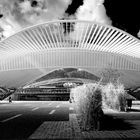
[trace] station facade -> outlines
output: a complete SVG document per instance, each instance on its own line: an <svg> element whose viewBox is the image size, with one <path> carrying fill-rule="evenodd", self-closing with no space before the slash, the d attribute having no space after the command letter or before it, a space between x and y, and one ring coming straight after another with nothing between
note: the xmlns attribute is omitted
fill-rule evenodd
<svg viewBox="0 0 140 140"><path fill-rule="evenodd" d="M96 23L87 21L69 20L60 20L56 21L52 21L45 23L26 28L19 32L11 36L0 42L0 85L8 87L14 87L16 88L24 86L37 78L43 76L52 71L63 68L75 68L82 69L100 77L101 71L109 67L116 70L121 74L120 81L127 87L135 87L139 86L140 82L140 41L136 38L129 34L121 30L111 26Z"/></svg>

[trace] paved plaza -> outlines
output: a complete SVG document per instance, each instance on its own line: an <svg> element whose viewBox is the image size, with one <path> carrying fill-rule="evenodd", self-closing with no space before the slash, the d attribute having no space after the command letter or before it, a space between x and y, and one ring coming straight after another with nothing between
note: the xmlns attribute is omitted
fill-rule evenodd
<svg viewBox="0 0 140 140"><path fill-rule="evenodd" d="M67 101L61 102L62 101L57 102L53 101L37 101L39 102L26 101L20 102L22 101L15 102L15 101L10 104L6 102L0 102L0 133L1 131L0 140L10 139L8 140L26 139L30 140L37 139L35 140L42 139L98 139L135 139L140 139L140 102L133 102L132 108L126 112L119 112L107 109L104 109L104 113L105 115L102 126L100 131L81 131L78 122L76 115L75 107L73 103L72 104Z"/></svg>
<svg viewBox="0 0 140 140"><path fill-rule="evenodd" d="M108 121L106 124L106 130L94 131L81 131L77 121L76 114L70 114L69 117L69 121L48 122L44 122L30 137L30 139L127 139L140 139L140 110L139 108L139 112L130 112L122 113L110 110L104 110L105 114L105 115L110 116L110 118L114 119L115 124L111 124L114 127L110 128L109 127L111 122L112 121ZM116 126L116 130L114 129L116 124L115 123L119 120L122 120L122 123L118 129ZM127 125L128 127L124 129L125 126L122 125Z"/></svg>

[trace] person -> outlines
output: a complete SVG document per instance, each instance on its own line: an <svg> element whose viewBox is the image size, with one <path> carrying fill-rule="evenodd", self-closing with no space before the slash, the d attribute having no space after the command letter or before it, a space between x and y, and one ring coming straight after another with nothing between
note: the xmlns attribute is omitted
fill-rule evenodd
<svg viewBox="0 0 140 140"><path fill-rule="evenodd" d="M11 95L9 98L9 103L13 102L12 101Z"/></svg>
<svg viewBox="0 0 140 140"><path fill-rule="evenodd" d="M127 99L127 105L129 108L130 110L132 106L132 99Z"/></svg>
<svg viewBox="0 0 140 140"><path fill-rule="evenodd" d="M74 97L71 97L69 100L70 103L73 103L74 101Z"/></svg>

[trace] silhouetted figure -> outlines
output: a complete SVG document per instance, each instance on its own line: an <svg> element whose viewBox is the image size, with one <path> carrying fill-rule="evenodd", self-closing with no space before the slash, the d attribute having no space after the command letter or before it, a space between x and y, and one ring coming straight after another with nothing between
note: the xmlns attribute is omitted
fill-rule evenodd
<svg viewBox="0 0 140 140"><path fill-rule="evenodd" d="M9 98L9 103L13 102L12 101L11 95Z"/></svg>
<svg viewBox="0 0 140 140"><path fill-rule="evenodd" d="M130 110L132 106L132 99L127 99L127 105L129 108Z"/></svg>
<svg viewBox="0 0 140 140"><path fill-rule="evenodd" d="M70 103L76 102L74 100L74 97L71 97L69 100Z"/></svg>

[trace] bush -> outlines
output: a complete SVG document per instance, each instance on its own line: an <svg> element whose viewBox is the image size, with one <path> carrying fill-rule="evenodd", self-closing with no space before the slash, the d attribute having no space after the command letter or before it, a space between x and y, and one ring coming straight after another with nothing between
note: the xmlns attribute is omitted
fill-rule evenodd
<svg viewBox="0 0 140 140"><path fill-rule="evenodd" d="M102 86L102 88L103 106L107 108L109 108L121 111L125 111L126 105L126 96L125 92L124 87L122 84L118 83L115 84L111 83L106 84L108 85Z"/></svg>
<svg viewBox="0 0 140 140"><path fill-rule="evenodd" d="M87 128L100 129L100 123L103 116L102 106L106 108L109 108L121 111L125 111L126 105L126 94L124 88L124 87L122 84L118 83L112 84L114 83L109 83L105 85L102 85L102 86L95 83L96 84L85 84L81 86L71 89L70 98L75 102L77 109L77 114L79 114L80 123L82 128L82 129L86 130Z"/></svg>
<svg viewBox="0 0 140 140"><path fill-rule="evenodd" d="M77 106L77 112L80 116L80 121L82 125L82 127L85 131L85 129L93 127L93 129L99 129L100 118L101 118L103 113L102 108L102 100L101 89L98 84L84 84L86 85L79 86L71 90L70 98L74 99L74 101Z"/></svg>

